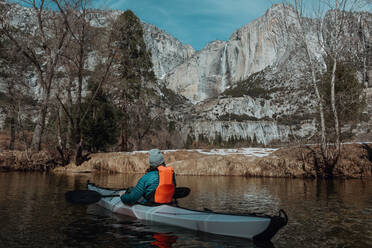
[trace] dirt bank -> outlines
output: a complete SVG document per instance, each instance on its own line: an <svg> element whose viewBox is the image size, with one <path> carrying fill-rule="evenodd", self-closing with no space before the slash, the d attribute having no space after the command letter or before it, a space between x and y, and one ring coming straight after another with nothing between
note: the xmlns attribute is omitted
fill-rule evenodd
<svg viewBox="0 0 372 248"><path fill-rule="evenodd" d="M292 147L290 148L283 148L273 152L269 155L264 157L259 157L254 155L238 154L227 154L223 155L211 154L203 154L199 152L182 150L167 152L164 155L166 163L174 167L177 175L198 175L249 176L307 178L312 178L316 177L316 171L314 167L314 158L309 149ZM90 160L77 167L72 164L63 168L57 168L53 171L104 171L124 173L144 173L148 165L148 157L147 153L102 153L98 154L94 154ZM334 169L334 176L344 178L363 178L372 176L371 147L365 147L361 144L343 145L342 155Z"/></svg>
<svg viewBox="0 0 372 248"><path fill-rule="evenodd" d="M7 171L11 170L22 171L46 171L51 170L58 166L55 159L53 155L45 151L43 151L36 153L28 154L23 151L2 151L0 154L0 170Z"/></svg>
<svg viewBox="0 0 372 248"><path fill-rule="evenodd" d="M249 176L310 178L316 176L316 172L314 168L314 158L309 150L305 148L301 149L292 147L290 148L283 148L276 151L272 152L267 156L261 157L259 153L255 155L231 153L221 155L217 153L203 153L196 151L181 150L164 152L165 162L169 165L173 166L178 175L198 175ZM85 162L80 166L70 164L64 167L57 167L51 163L53 160L51 156L45 153L34 154L31 158L31 160L27 160L25 154L21 152L4 152L0 154L0 168L4 168L8 170L45 170L52 169L55 173L74 172L101 172L103 171L113 173L144 173L148 166L148 155L146 152L126 153L122 152L110 153L102 153L92 154L90 160ZM360 144L343 145L342 155L334 169L334 176L345 178L360 178L372 176L372 146L364 146Z"/></svg>
<svg viewBox="0 0 372 248"><path fill-rule="evenodd" d="M293 147L291 148L280 149L269 156L261 159L258 163L263 176L294 177L307 178L312 178L316 177L316 172L314 164L314 156L311 150L306 148L299 148ZM333 170L333 176L340 178L357 178L372 177L372 144L349 144L342 146L341 155ZM320 161L319 157L316 158Z"/></svg>

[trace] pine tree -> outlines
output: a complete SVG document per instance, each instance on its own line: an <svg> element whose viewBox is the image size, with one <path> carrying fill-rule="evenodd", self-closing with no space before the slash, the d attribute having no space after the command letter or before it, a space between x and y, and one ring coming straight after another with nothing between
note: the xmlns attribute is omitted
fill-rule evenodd
<svg viewBox="0 0 372 248"><path fill-rule="evenodd" d="M91 152L106 151L109 146L117 143L117 137L118 133L117 124L117 110L113 104L109 101L110 96L101 89L99 89L94 101L89 109L89 113L82 123L82 132L84 139L84 148ZM91 92L96 92L97 86L95 85L90 85ZM88 103L86 103L84 107L86 108ZM89 95L87 99L90 99Z"/></svg>
<svg viewBox="0 0 372 248"><path fill-rule="evenodd" d="M116 86L116 97L122 112L121 125L121 149L125 151L128 150L128 144L130 136L137 141L137 149L141 149L142 138L150 132L153 124L157 120L157 115L152 113L150 105L156 95L152 87L156 80L155 75L152 69L151 53L147 49L146 45L143 39L143 30L139 19L132 11L128 10L121 14L114 25L113 34L113 40L116 42L119 56L118 61L119 66L117 72L118 76Z"/></svg>

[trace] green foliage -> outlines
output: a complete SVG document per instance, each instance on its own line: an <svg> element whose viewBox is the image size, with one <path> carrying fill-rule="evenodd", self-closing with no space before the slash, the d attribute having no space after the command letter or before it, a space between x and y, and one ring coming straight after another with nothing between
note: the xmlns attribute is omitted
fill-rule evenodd
<svg viewBox="0 0 372 248"><path fill-rule="evenodd" d="M176 122L175 121L171 121L167 123L167 128L169 133L171 133L175 131L176 129Z"/></svg>
<svg viewBox="0 0 372 248"><path fill-rule="evenodd" d="M221 146L223 143L223 141L221 133L216 132L215 134L215 138L213 142L213 144L217 146Z"/></svg>
<svg viewBox="0 0 372 248"><path fill-rule="evenodd" d="M208 147L219 148L230 148L246 146L258 146L263 145L258 143L257 138L254 134L252 138L248 138L238 137L234 135L229 137L227 140L223 140L222 137L221 133L216 132L215 134L215 138L213 140L209 140L205 135L201 134L198 135L198 142L191 138L193 137L188 137L188 141L186 143L189 145L185 148L190 148L191 144L192 145L196 148Z"/></svg>
<svg viewBox="0 0 372 248"><path fill-rule="evenodd" d="M187 149L191 148L192 145L195 139L189 134L188 135L186 141L184 145L185 148Z"/></svg>
<svg viewBox="0 0 372 248"><path fill-rule="evenodd" d="M119 50L119 62L120 66L119 71L123 87L126 91L127 95L138 97L138 95L141 89L141 82L146 81L156 81L155 76L152 70L153 67L151 58L151 54L147 49L146 45L143 39L143 30L139 19L132 11L128 10L121 15L119 17L115 25L116 30L113 30L113 36Z"/></svg>
<svg viewBox="0 0 372 248"><path fill-rule="evenodd" d="M225 96L237 97L241 97L245 95L250 96L254 98L261 98L269 100L270 98L270 90L268 90L260 86L264 82L260 78L258 73L256 73L252 75L247 79L238 83L236 86L226 90L223 94Z"/></svg>
<svg viewBox="0 0 372 248"><path fill-rule="evenodd" d="M121 14L114 24L111 35L114 47L117 51L116 62L115 81L113 84L116 89L112 91L121 111L120 123L122 138L122 149L126 150L130 142L137 145L136 149L141 149L142 141L146 135L154 134L153 130L158 130L161 122L157 122L161 115L155 113L152 107L160 98L154 89L156 78L152 68L153 68L150 51L148 51L143 38L143 33L142 26L139 20L132 11L128 10Z"/></svg>
<svg viewBox="0 0 372 248"><path fill-rule="evenodd" d="M86 118L83 120L82 127L82 134L84 138L84 148L92 152L105 151L108 146L116 144L117 140L118 131L117 126L118 111L113 104L108 101L109 97L103 90L99 90L97 95L91 107L90 108ZM89 102L83 104L83 109L87 109ZM90 86L93 93L96 89L94 86ZM89 101L90 97L86 98Z"/></svg>
<svg viewBox="0 0 372 248"><path fill-rule="evenodd" d="M162 100L168 103L172 106L174 106L182 104L186 101L185 97L182 96L177 94L173 91L172 90L165 87L164 87L161 89L163 94Z"/></svg>
<svg viewBox="0 0 372 248"><path fill-rule="evenodd" d="M249 116L245 114L241 115L239 115L228 113L230 114L225 114L218 117L218 120L221 121L235 121L239 122L250 121L258 121L258 118L257 118L253 116Z"/></svg>
<svg viewBox="0 0 372 248"><path fill-rule="evenodd" d="M367 105L363 96L363 86L359 82L356 76L355 68L347 64L338 62L337 65L335 77L335 93L336 107L340 124L342 126L346 124L361 120L363 116L362 112ZM333 60L328 60L328 70L321 79L321 84L320 91L326 108L325 115L327 128L331 130L334 126L334 119L331 106L331 83Z"/></svg>
<svg viewBox="0 0 372 248"><path fill-rule="evenodd" d="M283 125L289 125L287 126L295 125L299 125L306 121L314 119L317 115L316 115L312 113L303 113L301 114L285 115L281 115L278 117L276 117L276 120L278 124Z"/></svg>
<svg viewBox="0 0 372 248"><path fill-rule="evenodd" d="M209 144L210 142L208 138L209 137L207 137L204 135L203 134L199 134L198 137L199 142L203 144Z"/></svg>
<svg viewBox="0 0 372 248"><path fill-rule="evenodd" d="M4 93L0 91L0 104L4 106L5 106L5 104L9 101L9 97Z"/></svg>

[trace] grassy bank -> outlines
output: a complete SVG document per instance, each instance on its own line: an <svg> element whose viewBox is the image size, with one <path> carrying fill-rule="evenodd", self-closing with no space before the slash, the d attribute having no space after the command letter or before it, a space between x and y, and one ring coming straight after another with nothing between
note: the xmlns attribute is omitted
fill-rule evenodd
<svg viewBox="0 0 372 248"><path fill-rule="evenodd" d="M279 149L270 153L266 153L267 156L260 156L260 151L255 154L233 153L207 152L192 150L186 150L164 151L165 162L169 165L173 166L178 175L200 175L233 176L276 177L299 178L316 178L316 171L314 165L315 158L310 150L306 148L290 147ZM84 172L134 173L144 173L148 166L148 156L147 152L139 152L127 153L121 152L92 154L91 159L78 166L72 163L64 167L53 164L53 157L49 154L45 152L33 154L27 159L24 152L11 152L9 151L0 153L0 167L4 170L50 170L57 173ZM366 178L372 176L372 145L351 144L349 145L344 145L342 149L342 154L333 171L336 178Z"/></svg>

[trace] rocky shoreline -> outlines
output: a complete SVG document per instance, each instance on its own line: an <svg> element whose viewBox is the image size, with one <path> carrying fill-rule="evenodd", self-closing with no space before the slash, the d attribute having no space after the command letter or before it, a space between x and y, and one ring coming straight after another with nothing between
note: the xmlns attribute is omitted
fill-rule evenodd
<svg viewBox="0 0 372 248"><path fill-rule="evenodd" d="M316 171L314 165L314 157L309 149L296 147L280 148L266 156L258 156L246 154L223 154L203 153L199 151L185 150L163 151L165 159L167 164L173 166L178 175L198 175L231 176L268 177L301 178L316 178ZM50 171L56 173L85 173L89 172L130 173L144 173L148 165L148 154L145 152L124 153L126 152L102 153L92 154L91 159L78 166L72 163L66 166L58 166L52 156L46 152L34 153L27 157L25 152L15 151L0 152L0 170L13 171ZM335 178L365 178L372 177L372 145L362 144L343 145L341 156L333 170Z"/></svg>

